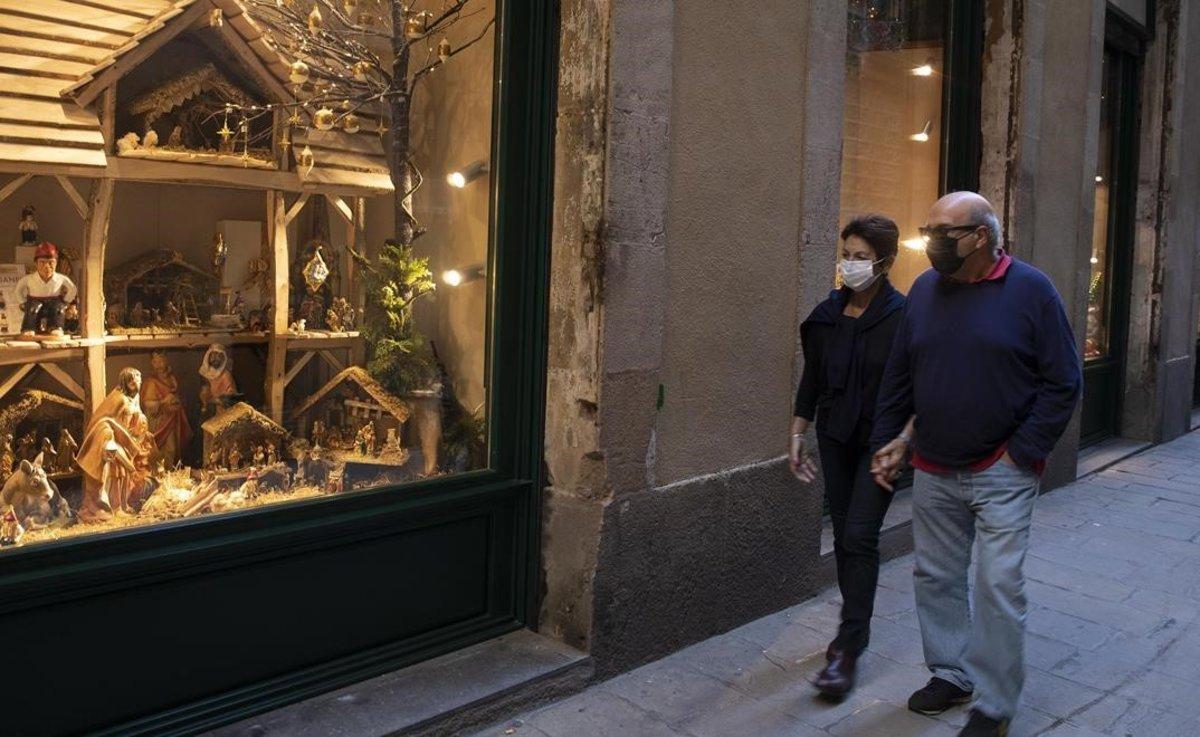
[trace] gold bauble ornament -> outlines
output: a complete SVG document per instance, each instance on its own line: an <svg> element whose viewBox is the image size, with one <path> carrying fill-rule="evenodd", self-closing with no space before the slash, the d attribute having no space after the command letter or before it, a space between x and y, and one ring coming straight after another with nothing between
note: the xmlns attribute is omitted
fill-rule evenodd
<svg viewBox="0 0 1200 737"><path fill-rule="evenodd" d="M425 35L427 27L428 16L426 12L417 12L409 15L405 22L405 33L408 38L412 39L419 38Z"/></svg>
<svg viewBox="0 0 1200 737"><path fill-rule="evenodd" d="M310 68L303 60L296 60L291 65L289 78L292 83L301 85L307 82L310 77Z"/></svg>
<svg viewBox="0 0 1200 737"><path fill-rule="evenodd" d="M354 78L360 82L364 82L368 81L368 72L370 69L370 64L365 61L358 61L353 65L352 70Z"/></svg>
<svg viewBox="0 0 1200 737"><path fill-rule="evenodd" d="M315 112L313 120L315 127L323 131L327 131L333 128L335 120L335 115L333 111L327 107L323 107Z"/></svg>
<svg viewBox="0 0 1200 737"><path fill-rule="evenodd" d="M347 15L353 23L359 6L358 0L344 0L344 8Z"/></svg>
<svg viewBox="0 0 1200 737"><path fill-rule="evenodd" d="M443 38L438 42L438 55L440 62L445 63L450 58L452 51L451 43L447 39Z"/></svg>
<svg viewBox="0 0 1200 737"><path fill-rule="evenodd" d="M347 113L343 120L343 127L346 132L351 134L356 133L360 130L360 125L359 118L353 113Z"/></svg>
<svg viewBox="0 0 1200 737"><path fill-rule="evenodd" d="M304 174L307 176L315 166L315 156L310 146L306 145L297 158L297 162L300 168L305 169Z"/></svg>
<svg viewBox="0 0 1200 737"><path fill-rule="evenodd" d="M324 22L323 16L321 14L318 7L314 6L308 16L308 26L310 33L317 34L323 26Z"/></svg>

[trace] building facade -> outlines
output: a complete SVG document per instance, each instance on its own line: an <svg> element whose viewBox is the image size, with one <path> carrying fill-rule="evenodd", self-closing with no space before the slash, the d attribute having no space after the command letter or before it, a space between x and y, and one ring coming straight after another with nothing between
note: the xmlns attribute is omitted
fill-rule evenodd
<svg viewBox="0 0 1200 737"><path fill-rule="evenodd" d="M1007 249L1049 274L1061 293L1085 359L1085 394L1079 413L1048 463L1047 489L1076 478L1082 455L1129 441L1160 442L1190 430L1196 360L1200 146L1194 129L1200 98L1200 8L1190 2L998 1L757 3L753 11L686 0L657 3L586 0L562 4L547 416L547 483L542 555L546 581L540 629L592 654L601 674L630 667L808 596L821 582L821 487L796 484L783 458L792 391L802 368L798 323L834 285L838 229L852 215L879 210L898 221L903 244L892 278L903 291L927 264L915 232L930 204L947 190L978 189L1001 211Z"/></svg>
<svg viewBox="0 0 1200 737"><path fill-rule="evenodd" d="M1172 438L1191 429L1199 344L1200 6L1195 0L762 0L751 7L694 0L425 1L49 0L0 6L0 214L20 226L21 245L1 246L0 292L53 240L63 249L57 272L80 281L75 325L31 339L0 323L0 464L5 466L0 514L0 630L23 673L5 692L20 708L3 723L12 734L195 734L526 629L572 648L600 679L806 598L831 576L821 548L822 486L797 484L784 459L793 392L803 367L798 324L834 285L839 230L850 216L876 210L895 218L905 243L893 276L901 290L926 266L915 233L932 201L947 190L978 189L1002 212L1006 248L1049 274L1061 293L1085 359L1085 399L1047 469L1047 489L1075 478L1088 454ZM42 524L33 482L55 481L60 524ZM110 474L121 456L106 443L129 435L130 468ZM61 437L46 474L39 436ZM888 532L888 550L905 548L906 527ZM0 313L21 321L14 299Z"/></svg>

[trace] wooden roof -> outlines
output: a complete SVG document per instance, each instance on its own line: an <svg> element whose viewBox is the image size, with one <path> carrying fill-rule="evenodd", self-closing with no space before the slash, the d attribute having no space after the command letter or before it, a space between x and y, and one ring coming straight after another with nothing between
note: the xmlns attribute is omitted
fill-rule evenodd
<svg viewBox="0 0 1200 737"><path fill-rule="evenodd" d="M289 434L287 430L276 423L269 417L245 402L239 402L221 411L213 417L202 423L201 427L204 432L215 435L240 425L255 427L266 431L281 437L285 437Z"/></svg>
<svg viewBox="0 0 1200 737"><path fill-rule="evenodd" d="M356 385L400 422L405 422L411 414L408 403L389 392L363 368L359 366L351 366L341 371L333 377L320 389L293 411L293 417L299 418L312 409L335 388L345 383Z"/></svg>
<svg viewBox="0 0 1200 737"><path fill-rule="evenodd" d="M213 9L221 9L224 23L216 30L269 98L279 101L289 99L289 63L239 0L0 0L0 170L23 172L38 168L47 173L87 174L109 166L109 175L120 178L134 168L110 165L96 108L102 91L175 36L207 18ZM351 190L361 193L385 193L393 190L382 142L375 132L331 132L312 142L316 163L312 171L280 173L292 181L292 188L319 191Z"/></svg>

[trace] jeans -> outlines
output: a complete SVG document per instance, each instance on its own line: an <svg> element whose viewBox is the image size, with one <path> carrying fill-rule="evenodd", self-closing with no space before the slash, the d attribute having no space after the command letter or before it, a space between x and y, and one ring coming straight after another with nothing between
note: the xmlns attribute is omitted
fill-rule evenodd
<svg viewBox="0 0 1200 737"><path fill-rule="evenodd" d="M834 536L834 549L839 587L843 601L839 631L833 647L857 655L867 648L879 570L879 539L881 527L893 495L878 486L870 473L871 454L868 447L855 442L841 443L818 434L818 445Z"/></svg>
<svg viewBox="0 0 1200 737"><path fill-rule="evenodd" d="M926 663L933 675L975 693L973 708L995 719L1010 719L1015 712L1024 679L1024 631L1027 608L1022 571L1039 479L1036 474L1000 461L982 472L955 472L937 475L917 470L914 485L913 527L915 547L915 592ZM977 543L977 562L972 601L968 604L968 576L973 540Z"/></svg>

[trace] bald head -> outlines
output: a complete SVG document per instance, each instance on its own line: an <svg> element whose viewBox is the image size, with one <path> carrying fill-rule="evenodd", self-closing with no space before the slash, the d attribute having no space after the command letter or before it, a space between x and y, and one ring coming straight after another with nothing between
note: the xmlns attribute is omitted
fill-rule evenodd
<svg viewBox="0 0 1200 737"><path fill-rule="evenodd" d="M948 194L937 200L930 211L927 222L929 227L948 227L974 225L985 227L988 233L988 245L995 249L1001 245L1002 235L998 217L992 204L980 194L968 191L956 191Z"/></svg>

